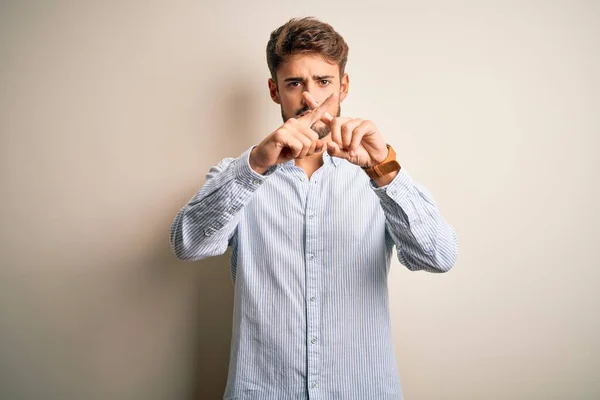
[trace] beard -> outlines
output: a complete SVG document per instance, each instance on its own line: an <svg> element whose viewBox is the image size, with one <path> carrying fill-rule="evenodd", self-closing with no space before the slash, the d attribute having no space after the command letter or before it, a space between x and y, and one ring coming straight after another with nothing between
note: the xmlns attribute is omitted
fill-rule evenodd
<svg viewBox="0 0 600 400"><path fill-rule="evenodd" d="M320 140L327 136L330 132L329 127L321 121L316 121L311 127L318 135ZM300 109L295 112L295 118L297 118L303 113L311 109L306 105ZM290 116L286 116L281 106L281 112L282 118L284 122L291 118ZM337 112L335 116L340 118L341 112L341 104L338 100L338 107Z"/></svg>

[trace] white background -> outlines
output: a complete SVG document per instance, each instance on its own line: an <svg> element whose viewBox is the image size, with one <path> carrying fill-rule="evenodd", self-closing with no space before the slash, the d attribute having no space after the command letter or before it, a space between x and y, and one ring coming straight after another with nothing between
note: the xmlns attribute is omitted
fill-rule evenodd
<svg viewBox="0 0 600 400"><path fill-rule="evenodd" d="M407 399L592 399L600 397L600 314L597 290L600 264L596 252L600 235L599 151L600 123L600 1L519 1L245 2L139 1L75 2L14 1L0 2L0 150L2 199L0 206L0 398L9 399L216 399L222 397L228 360L233 293L228 274L228 255L190 264L176 260L168 246L169 226L177 212L203 184L207 170L224 157L236 156L281 125L280 109L268 97L265 48L270 32L294 16L316 16L332 24L349 43L350 95L343 104L343 115L374 120L410 174L433 193L443 215L458 231L461 252L453 271L442 275L409 272L395 260L390 277L393 330L401 379Z"/></svg>

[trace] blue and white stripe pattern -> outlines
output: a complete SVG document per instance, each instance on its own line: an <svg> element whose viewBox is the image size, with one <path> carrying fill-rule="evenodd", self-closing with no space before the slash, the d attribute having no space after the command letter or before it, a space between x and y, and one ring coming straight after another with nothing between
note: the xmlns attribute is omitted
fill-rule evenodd
<svg viewBox="0 0 600 400"><path fill-rule="evenodd" d="M231 274L235 288L233 331L228 378L224 399L251 400L317 399L328 400L380 400L403 399L395 360L389 315L387 277L394 246L400 262L412 271L446 272L452 267L457 256L458 242L453 228L443 220L431 195L411 179L404 168L388 186L378 188L358 166L323 152L323 165L309 178L293 161L270 168L265 175L258 174L249 167L250 148L238 158L226 158L211 169L202 188L180 211L172 224L170 240L174 252L180 259L197 260L224 253L228 246L232 247Z"/></svg>

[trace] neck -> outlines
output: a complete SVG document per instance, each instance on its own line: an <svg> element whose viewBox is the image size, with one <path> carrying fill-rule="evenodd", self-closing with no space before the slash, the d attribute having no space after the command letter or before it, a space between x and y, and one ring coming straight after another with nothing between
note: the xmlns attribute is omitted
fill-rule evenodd
<svg viewBox="0 0 600 400"><path fill-rule="evenodd" d="M295 165L303 169L310 180L313 173L323 165L323 152L325 152L327 147L327 142L331 140L329 135L322 139L320 139L324 142L324 146L322 151L306 157L300 160L295 160Z"/></svg>
<svg viewBox="0 0 600 400"><path fill-rule="evenodd" d="M323 165L323 161L322 156L323 152L327 150L324 150L318 153L308 156L303 159L295 159L295 165L304 169L308 168L312 168L317 169Z"/></svg>

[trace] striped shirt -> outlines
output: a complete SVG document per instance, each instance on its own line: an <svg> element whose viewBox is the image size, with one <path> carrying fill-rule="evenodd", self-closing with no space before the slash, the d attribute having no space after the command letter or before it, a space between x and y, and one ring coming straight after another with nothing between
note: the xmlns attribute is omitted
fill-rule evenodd
<svg viewBox="0 0 600 400"><path fill-rule="evenodd" d="M323 165L308 179L306 173L292 161L269 168L263 176L252 170L249 164L250 147L239 158L225 158L209 171L206 181L197 194L180 210L171 227L170 240L173 251L179 259L196 260L222 254L231 246L231 274L235 292L232 341L225 399L264 400L304 399L341 400L380 400L403 399L395 360L389 313L387 279L394 244L399 261L411 271L446 272L452 267L457 256L458 242L453 228L443 220L431 195L422 187L415 183L403 167L389 185L378 187L358 166L323 152Z"/></svg>

